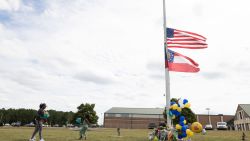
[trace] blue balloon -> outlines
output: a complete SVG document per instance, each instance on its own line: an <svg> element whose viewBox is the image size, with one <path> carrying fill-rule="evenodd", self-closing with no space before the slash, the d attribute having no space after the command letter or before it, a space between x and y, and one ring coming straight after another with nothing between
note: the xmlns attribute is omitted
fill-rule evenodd
<svg viewBox="0 0 250 141"><path fill-rule="evenodd" d="M185 125L183 121L181 121L178 123L182 126L184 126Z"/></svg>
<svg viewBox="0 0 250 141"><path fill-rule="evenodd" d="M178 137L180 139L182 139L183 138L181 134L179 134Z"/></svg>
<svg viewBox="0 0 250 141"><path fill-rule="evenodd" d="M184 106L187 102L188 104L188 100L186 99L184 99L183 102Z"/></svg>
<svg viewBox="0 0 250 141"><path fill-rule="evenodd" d="M170 110L170 111L174 116L176 114L175 110Z"/></svg>
<svg viewBox="0 0 250 141"><path fill-rule="evenodd" d="M181 113L177 111L176 112L176 116L179 116Z"/></svg>
<svg viewBox="0 0 250 141"><path fill-rule="evenodd" d="M176 104L176 102L171 102L170 105L172 105Z"/></svg>
<svg viewBox="0 0 250 141"><path fill-rule="evenodd" d="M184 132L188 129L184 126L183 125L181 130Z"/></svg>
<svg viewBox="0 0 250 141"><path fill-rule="evenodd" d="M188 137L187 136L186 132L182 132L181 137L182 135L182 138Z"/></svg>
<svg viewBox="0 0 250 141"><path fill-rule="evenodd" d="M183 117L182 115L180 118L180 121L184 121L185 119L184 115Z"/></svg>
<svg viewBox="0 0 250 141"><path fill-rule="evenodd" d="M178 111L176 110L171 110L172 114L176 115L177 117L178 115Z"/></svg>

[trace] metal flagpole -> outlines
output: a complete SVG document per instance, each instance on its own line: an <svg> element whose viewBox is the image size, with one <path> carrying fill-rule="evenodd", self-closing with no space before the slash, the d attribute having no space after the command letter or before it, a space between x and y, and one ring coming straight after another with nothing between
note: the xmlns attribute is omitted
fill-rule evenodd
<svg viewBox="0 0 250 141"><path fill-rule="evenodd" d="M168 113L169 113L170 103L170 79L168 67L165 67L165 76L166 92L166 109L167 119L167 123L168 127L171 127L171 121L170 117ZM164 37L164 50L165 53L163 53L167 55L167 51L166 53L165 51L169 50L168 49L167 44L167 37L166 26L167 28L166 23L166 13L165 0L163 0L163 17L164 25L163 23ZM166 65L168 66L168 62L169 61L165 60Z"/></svg>

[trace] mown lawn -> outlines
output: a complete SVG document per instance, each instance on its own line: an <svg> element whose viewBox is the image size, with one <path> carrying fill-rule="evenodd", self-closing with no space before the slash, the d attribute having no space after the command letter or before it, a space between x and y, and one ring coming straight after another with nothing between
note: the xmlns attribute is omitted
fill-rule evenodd
<svg viewBox="0 0 250 141"><path fill-rule="evenodd" d="M147 141L147 136L150 131L150 130L125 129L121 129L121 136L119 137L117 136L116 129L93 129L87 133L87 141ZM208 134L207 135L195 134L193 138L192 137L192 141L240 141L242 136L242 132L232 131L210 131L206 133ZM74 131L69 129L63 128L45 128L44 131L44 139L47 141L77 141L79 137L78 131ZM0 141L28 141L32 132L33 132L33 128L16 128L11 127L7 128L0 128ZM247 137L247 140L250 141L250 132L245 132Z"/></svg>

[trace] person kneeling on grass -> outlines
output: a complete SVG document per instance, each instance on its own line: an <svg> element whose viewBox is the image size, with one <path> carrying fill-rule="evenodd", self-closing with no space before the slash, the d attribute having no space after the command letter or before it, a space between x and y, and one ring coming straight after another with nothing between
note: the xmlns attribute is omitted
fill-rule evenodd
<svg viewBox="0 0 250 141"><path fill-rule="evenodd" d="M48 114L45 110L47 106L46 105L45 103L41 103L39 107L39 109L36 116L34 120L35 128L35 129L29 141L35 141L35 136L39 131L39 135L40 141L44 141L44 139L42 137L42 127L43 123L47 122Z"/></svg>

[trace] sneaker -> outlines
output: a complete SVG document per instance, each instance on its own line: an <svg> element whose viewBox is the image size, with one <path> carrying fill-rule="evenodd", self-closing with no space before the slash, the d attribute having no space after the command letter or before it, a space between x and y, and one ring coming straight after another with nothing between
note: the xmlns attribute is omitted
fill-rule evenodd
<svg viewBox="0 0 250 141"><path fill-rule="evenodd" d="M36 140L35 136L34 138L29 140L30 141L35 141Z"/></svg>
<svg viewBox="0 0 250 141"><path fill-rule="evenodd" d="M40 141L46 141L44 139L40 139Z"/></svg>

